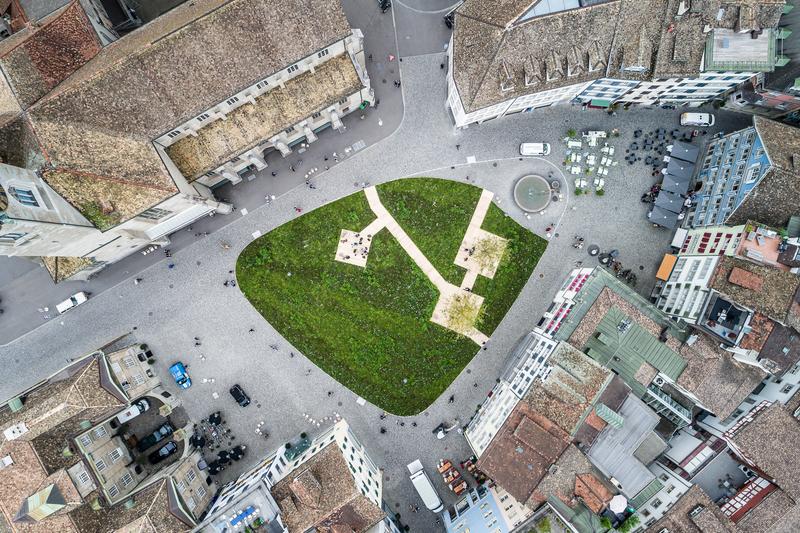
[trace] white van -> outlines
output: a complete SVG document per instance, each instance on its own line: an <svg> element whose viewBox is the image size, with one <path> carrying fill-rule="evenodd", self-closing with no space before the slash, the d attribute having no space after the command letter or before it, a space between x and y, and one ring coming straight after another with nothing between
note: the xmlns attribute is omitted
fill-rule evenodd
<svg viewBox="0 0 800 533"><path fill-rule="evenodd" d="M545 156L550 154L551 150L549 143L522 143L520 146L520 155L525 156Z"/></svg>
<svg viewBox="0 0 800 533"><path fill-rule="evenodd" d="M412 483L417 491L427 509L435 513L441 512L444 508L441 500L427 475L424 470L420 460L416 460L407 465Z"/></svg>
<svg viewBox="0 0 800 533"><path fill-rule="evenodd" d="M709 113L682 113L680 117L680 124L683 126L695 126L704 127L713 126L715 122L715 116Z"/></svg>
<svg viewBox="0 0 800 533"><path fill-rule="evenodd" d="M118 415L117 414L116 420L118 424L123 424L138 416L150 408L150 402L145 398L141 398L135 402L126 410Z"/></svg>
<svg viewBox="0 0 800 533"><path fill-rule="evenodd" d="M56 305L56 308L60 315L71 309L87 301L88 297L85 292L81 291L81 292L76 293L66 300Z"/></svg>

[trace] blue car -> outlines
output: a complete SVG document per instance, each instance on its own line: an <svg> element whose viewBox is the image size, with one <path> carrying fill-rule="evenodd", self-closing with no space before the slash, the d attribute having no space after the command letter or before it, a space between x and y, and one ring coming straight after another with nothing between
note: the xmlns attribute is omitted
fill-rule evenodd
<svg viewBox="0 0 800 533"><path fill-rule="evenodd" d="M186 368L182 362L177 362L170 367L169 370L176 383L179 387L183 389L187 389L191 387L192 383L190 378L187 372Z"/></svg>

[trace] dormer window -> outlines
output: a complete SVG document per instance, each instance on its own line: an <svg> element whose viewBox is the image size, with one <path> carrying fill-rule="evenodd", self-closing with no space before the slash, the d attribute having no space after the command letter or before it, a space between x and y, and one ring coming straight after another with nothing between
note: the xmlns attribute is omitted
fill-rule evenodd
<svg viewBox="0 0 800 533"><path fill-rule="evenodd" d="M299 69L299 65L295 64L287 68L287 73L291 74Z"/></svg>
<svg viewBox="0 0 800 533"><path fill-rule="evenodd" d="M198 122L202 122L210 118L210 116L208 113L204 113L196 117L196 119Z"/></svg>

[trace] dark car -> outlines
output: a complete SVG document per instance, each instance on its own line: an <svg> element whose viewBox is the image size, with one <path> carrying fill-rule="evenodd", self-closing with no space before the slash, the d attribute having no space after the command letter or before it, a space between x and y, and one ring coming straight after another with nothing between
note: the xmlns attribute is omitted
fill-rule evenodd
<svg viewBox="0 0 800 533"><path fill-rule="evenodd" d="M137 443L137 448L139 452L143 452L147 449L159 442L173 433L174 429L169 423L165 423L153 432L145 437Z"/></svg>
<svg viewBox="0 0 800 533"><path fill-rule="evenodd" d="M249 405L251 401L248 395L244 391L239 384L235 384L229 391L235 400L240 406L245 407Z"/></svg>
<svg viewBox="0 0 800 533"><path fill-rule="evenodd" d="M151 464L157 464L176 452L178 448L177 444L174 441L170 441L147 457Z"/></svg>

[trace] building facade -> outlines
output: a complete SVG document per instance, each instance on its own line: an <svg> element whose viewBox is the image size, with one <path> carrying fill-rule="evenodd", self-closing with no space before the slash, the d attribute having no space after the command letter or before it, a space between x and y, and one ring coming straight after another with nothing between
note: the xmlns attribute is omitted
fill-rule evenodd
<svg viewBox="0 0 800 533"><path fill-rule="evenodd" d="M754 127L749 127L713 140L709 142L703 162L696 179L692 206L686 218L685 225L693 228L722 225L743 200L758 184L770 168L770 162L760 137Z"/></svg>

